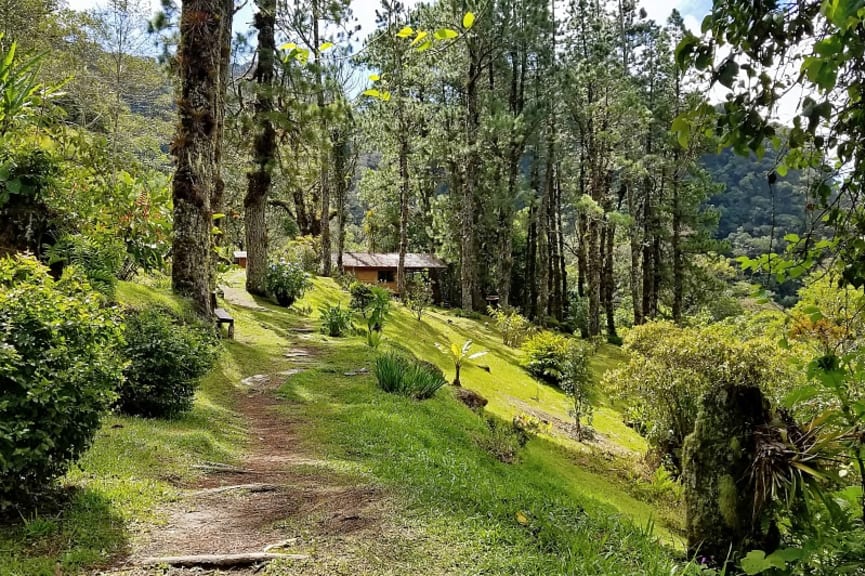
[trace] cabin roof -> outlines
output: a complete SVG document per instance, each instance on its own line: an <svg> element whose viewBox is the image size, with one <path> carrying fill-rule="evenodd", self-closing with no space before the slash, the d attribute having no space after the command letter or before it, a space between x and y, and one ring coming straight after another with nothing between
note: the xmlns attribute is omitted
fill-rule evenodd
<svg viewBox="0 0 865 576"><path fill-rule="evenodd" d="M397 268L399 260L399 253L375 253L345 252L343 255L343 266L347 268ZM423 269L446 268L446 264L432 255L421 253L406 253L405 258L405 267L411 269Z"/></svg>

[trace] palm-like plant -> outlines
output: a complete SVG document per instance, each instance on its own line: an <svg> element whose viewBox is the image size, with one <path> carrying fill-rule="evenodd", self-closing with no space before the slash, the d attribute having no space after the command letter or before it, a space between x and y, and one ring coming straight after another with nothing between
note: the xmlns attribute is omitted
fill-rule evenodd
<svg viewBox="0 0 865 576"><path fill-rule="evenodd" d="M436 342L435 345L437 349L445 355L449 356L454 365L455 371L455 376L452 385L457 387L461 387L460 376L461 368L463 364L478 359L489 352L485 350L472 353L469 352L473 343L470 339L464 342L461 347L455 343L444 344ZM487 371L489 371L489 367L481 367Z"/></svg>

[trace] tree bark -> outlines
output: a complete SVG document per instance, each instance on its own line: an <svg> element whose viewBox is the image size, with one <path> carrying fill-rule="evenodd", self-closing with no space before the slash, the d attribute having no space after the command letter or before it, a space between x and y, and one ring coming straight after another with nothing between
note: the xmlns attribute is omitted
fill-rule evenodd
<svg viewBox="0 0 865 576"><path fill-rule="evenodd" d="M633 218L628 230L630 250L630 271L629 280L633 310L634 324L639 325L644 323L640 277L640 254L639 221L634 191L635 186L630 185L626 185L626 196L629 215Z"/></svg>
<svg viewBox="0 0 865 576"><path fill-rule="evenodd" d="M220 144L219 121L220 92L222 85L220 79L221 41L225 25L230 27L231 13L224 13L225 3L216 4L203 0L188 0L182 4L178 53L180 85L178 104L179 123L171 149L176 161L176 169L172 183L172 193L174 204L174 236L172 246L172 284L174 292L191 298L200 314L209 316L211 312L210 292L211 288L211 238L212 218L211 199L215 188L216 164L216 151Z"/></svg>
<svg viewBox="0 0 865 576"><path fill-rule="evenodd" d="M475 193L478 163L477 158L478 154L476 140L479 127L478 92L477 79L480 72L474 49L469 49L469 67L466 80L466 109L465 140L467 149L460 208L460 262L461 308L466 311L474 310L474 281L476 276L475 235L474 217Z"/></svg>
<svg viewBox="0 0 865 576"><path fill-rule="evenodd" d="M330 196L329 165L330 151L327 146L322 146L320 153L320 190L321 210L319 227L321 250L321 270L323 276L330 276L332 267L331 252L330 223ZM321 135L328 135L327 122L324 114L325 100L325 88L322 73L321 53L319 49L321 45L319 22L321 14L320 0L313 0L313 50L315 54L315 60L317 84L317 103L321 126Z"/></svg>
<svg viewBox="0 0 865 576"><path fill-rule="evenodd" d="M603 298L606 317L607 335L608 339L617 337L614 312L614 297L615 291L614 262L615 233L616 229L615 224L607 221L605 229L606 246L604 250L604 279L603 283L604 287L604 291Z"/></svg>
<svg viewBox="0 0 865 576"><path fill-rule="evenodd" d="M256 88L255 119L257 130L254 140L253 160L255 168L248 174L248 189L244 200L247 260L246 275L246 290L253 294L264 295L266 291L264 282L267 266L267 252L266 207L272 181L272 171L275 160L276 134L271 119L273 108L273 85L274 73L276 0L257 0L258 11L255 16L255 25L258 31L258 41L257 52L258 62L254 76Z"/></svg>

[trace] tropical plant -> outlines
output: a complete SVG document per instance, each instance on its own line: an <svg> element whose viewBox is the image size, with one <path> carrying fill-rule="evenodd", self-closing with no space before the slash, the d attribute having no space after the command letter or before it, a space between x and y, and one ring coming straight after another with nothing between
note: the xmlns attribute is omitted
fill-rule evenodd
<svg viewBox="0 0 865 576"><path fill-rule="evenodd" d="M473 342L469 339L464 342L461 347L455 343L449 343L445 344L438 342L435 343L436 348L445 355L448 356L453 365L455 370L455 375L451 385L458 387L461 386L460 376L460 372L463 365L471 362L487 354L489 351L480 351L472 353L470 352ZM486 370L489 371L489 367L482 367Z"/></svg>
<svg viewBox="0 0 865 576"><path fill-rule="evenodd" d="M121 380L122 362L117 350L120 340L119 323L104 305L104 299L90 288L83 274L73 266L68 268L59 281L53 281L46 268L30 257L0 258L0 387L3 399L0 408L0 507L29 498L63 473L90 445L104 415L115 397L114 391Z"/></svg>
<svg viewBox="0 0 865 576"><path fill-rule="evenodd" d="M208 372L217 356L216 342L212 330L195 323L183 323L167 310L153 308L139 311L133 310L127 313L125 325L125 343L122 356L129 362L124 372L125 379L119 390L118 407L123 413L152 417L175 417L189 410L192 406L199 378Z"/></svg>
<svg viewBox="0 0 865 576"><path fill-rule="evenodd" d="M16 57L18 46L17 42L12 41L4 51L2 43L4 34L0 34L0 136L4 135L18 122L31 115L49 98L56 93L57 88L46 88L37 81L40 57L31 58L22 62Z"/></svg>
<svg viewBox="0 0 865 576"><path fill-rule="evenodd" d="M374 369L378 384L384 391L414 398L420 400L433 396L438 389L445 385L446 381L442 372L438 367L428 362L421 361L397 352L389 351L376 357Z"/></svg>
<svg viewBox="0 0 865 576"><path fill-rule="evenodd" d="M281 260L269 265L265 278L265 285L267 290L277 301L282 306L287 307L292 305L312 285L309 276L304 270L302 266L293 262Z"/></svg>
<svg viewBox="0 0 865 576"><path fill-rule="evenodd" d="M526 359L525 364L526 370L535 378L553 385L561 387L566 371L566 364L570 356L572 346L576 341L563 335L548 331L542 331L528 338L522 346Z"/></svg>
<svg viewBox="0 0 865 576"><path fill-rule="evenodd" d="M341 337L351 325L351 314L350 310L342 309L340 303L335 306L331 305L324 305L319 308L319 315L322 323L321 330L322 333L332 337Z"/></svg>
<svg viewBox="0 0 865 576"><path fill-rule="evenodd" d="M113 297L118 275L124 262L126 254L124 244L117 238L109 236L98 238L92 238L79 234L66 234L46 250L49 265L60 263L65 265L74 264L85 272L91 286L98 290L109 298Z"/></svg>
<svg viewBox="0 0 865 576"><path fill-rule="evenodd" d="M494 318L497 330L502 334L503 343L508 346L516 348L521 346L525 339L534 333L536 329L529 320L514 309L510 308L496 308L488 307L488 314Z"/></svg>

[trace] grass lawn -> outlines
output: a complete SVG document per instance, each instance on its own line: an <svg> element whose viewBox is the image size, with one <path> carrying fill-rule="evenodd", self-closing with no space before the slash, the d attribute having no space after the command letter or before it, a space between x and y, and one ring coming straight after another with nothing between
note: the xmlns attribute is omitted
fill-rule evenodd
<svg viewBox="0 0 865 576"><path fill-rule="evenodd" d="M298 441L308 452L361 482L381 486L398 505L388 523L399 528L353 553L368 555L378 574L671 574L680 545L673 532L656 520L670 517L664 506L643 501L616 469L620 465L561 437L533 438L513 465L497 461L486 448L493 438L486 421L457 402L447 386L428 401L417 402L381 392L371 375L347 376L343 373L370 366L374 355L360 336L334 339L314 333L299 341L290 328L300 323L317 327L318 306L348 300L348 295L328 279L315 279L315 287L290 312L259 299L260 310L227 305L237 322L237 340L229 341L214 371L203 381L192 413L171 422L109 416L91 449L62 482L68 497L65 507L46 508L0 528L0 574L12 576L54 576L57 563L63 574L87 573L123 557L142 529L166 521L159 510L178 496L178 488L198 474L191 465L202 461L237 462L243 457L248 431L232 408L237 395L236 382L252 374L273 373L285 364L284 351L293 346L314 350L317 359L305 372L289 377L280 390L285 416L297 427ZM508 421L528 404L567 420L567 397L555 388L536 385L520 367L520 352L504 346L492 326L435 310L419 321L396 303L385 329L385 346L401 346L453 373L433 344L437 341L472 339L491 353L480 360L491 368L489 373L474 367L464 368L463 383L491 400L486 412ZM607 406L596 413L594 428L627 450L640 451L646 446ZM138 306L157 304L181 307L165 292L122 282L118 293L122 302ZM272 564L267 574L338 574L322 556L307 567ZM618 349L604 346L593 364L597 374L620 360ZM236 286L243 279L235 272L228 280Z"/></svg>

